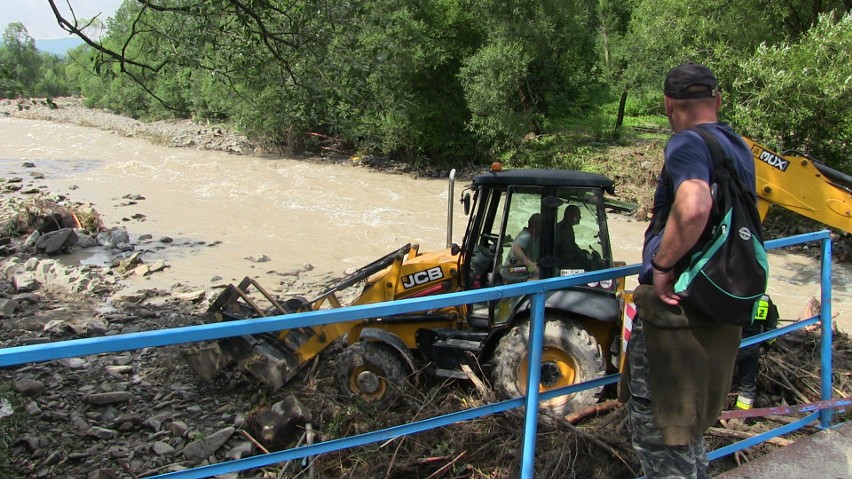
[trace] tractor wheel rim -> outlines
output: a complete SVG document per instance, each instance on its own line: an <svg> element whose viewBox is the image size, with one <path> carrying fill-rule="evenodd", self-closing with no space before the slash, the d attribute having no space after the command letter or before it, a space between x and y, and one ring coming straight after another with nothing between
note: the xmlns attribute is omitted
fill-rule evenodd
<svg viewBox="0 0 852 479"><path fill-rule="evenodd" d="M542 392L561 387L568 386L574 384L578 375L576 362L568 352L560 348L552 347L545 347L542 352L539 392ZM520 389L525 391L528 380L529 356L525 355L519 363L517 374Z"/></svg>
<svg viewBox="0 0 852 479"><path fill-rule="evenodd" d="M360 396L369 401L381 398L383 396L385 388L385 383L382 377L372 370L364 367L360 367L355 370L351 376L352 380L353 391L357 391Z"/></svg>

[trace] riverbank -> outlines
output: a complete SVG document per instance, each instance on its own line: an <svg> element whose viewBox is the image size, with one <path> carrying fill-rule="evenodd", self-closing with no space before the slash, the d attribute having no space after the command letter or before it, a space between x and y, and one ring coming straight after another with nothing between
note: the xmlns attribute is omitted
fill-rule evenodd
<svg viewBox="0 0 852 479"><path fill-rule="evenodd" d="M60 97L49 100L40 99L0 100L0 116L9 116L17 118L52 121L96 128L130 138L140 138L158 145L170 147L186 147L209 151L217 151L239 155L262 155L283 156L316 163L347 163L381 171L411 174L417 177L446 177L448 172L440 168L417 167L383 158L370 156L354 157L329 148L320 154L296 154L271 150L224 126L207 122L199 123L192 120L169 120L143 122L104 110L85 108L82 97ZM468 178L482 170L481 168L461 166L458 172L459 177Z"/></svg>
<svg viewBox="0 0 852 479"><path fill-rule="evenodd" d="M258 147L243 136L216 125L201 125L188 120L172 120L147 123L99 109L90 109L83 106L83 99L79 97L61 97L49 100L43 99L0 100L0 115L27 119L46 120L96 128L131 138L141 138L156 144L172 147L191 147L204 150L219 151L237 154L253 154Z"/></svg>
<svg viewBox="0 0 852 479"><path fill-rule="evenodd" d="M207 151L217 151L240 155L283 155L280 151L268 151L246 137L223 126L186 120L171 120L146 123L102 110L85 108L81 97L62 97L49 100L44 99L0 100L0 116L52 121L96 128L130 138L141 138L156 144L171 147L187 147ZM648 219L658 172L662 164L662 141L649 141L630 147L611 147L606 155L599 155L597 169L606 172L616 183L616 199L638 204L634 217L643 221ZM419 177L445 178L448 172L442 169L417 167L379 157L356 157L330 152L326 155L289 155L300 161L323 163L345 163L386 172L404 173ZM771 208L764 224L769 239L824 229L824 225L777 207ZM852 235L839 232L834 233L834 261L852 262ZM486 168L467 165L458 167L458 178L469 178ZM819 252L797 249L813 256Z"/></svg>

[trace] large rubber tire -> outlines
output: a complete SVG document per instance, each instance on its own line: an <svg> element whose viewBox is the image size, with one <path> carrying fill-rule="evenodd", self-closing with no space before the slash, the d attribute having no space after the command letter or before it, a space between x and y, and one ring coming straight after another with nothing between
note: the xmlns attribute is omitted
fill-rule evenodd
<svg viewBox="0 0 852 479"><path fill-rule="evenodd" d="M541 377L539 391L543 392L601 377L605 374L605 363L600 346L580 323L546 315L543 343ZM492 359L492 383L498 394L505 398L515 398L527 394L529 322L525 321L515 326L499 341ZM563 417L573 411L595 404L599 400L603 386L540 402L540 407L558 417Z"/></svg>
<svg viewBox="0 0 852 479"><path fill-rule="evenodd" d="M402 361L391 346L379 342L367 341L359 341L343 350L337 359L335 376L339 389L344 396L360 398L369 404L379 409L383 409L393 406L399 399L406 383L405 367Z"/></svg>

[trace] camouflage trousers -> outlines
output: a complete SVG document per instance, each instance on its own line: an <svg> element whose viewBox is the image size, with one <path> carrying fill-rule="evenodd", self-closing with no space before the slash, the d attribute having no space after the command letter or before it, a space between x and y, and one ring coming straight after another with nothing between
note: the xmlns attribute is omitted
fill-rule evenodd
<svg viewBox="0 0 852 479"><path fill-rule="evenodd" d="M645 338L640 321L634 322L628 347L630 378L629 384L630 396L627 406L633 446L638 456L645 475L649 479L702 479L710 477L707 472L709 464L702 436L685 446L666 446L660 429L656 426L653 416L647 364Z"/></svg>

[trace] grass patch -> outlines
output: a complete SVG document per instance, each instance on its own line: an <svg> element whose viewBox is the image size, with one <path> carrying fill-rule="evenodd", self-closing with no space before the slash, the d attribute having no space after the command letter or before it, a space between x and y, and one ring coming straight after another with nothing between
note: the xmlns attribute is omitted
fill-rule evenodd
<svg viewBox="0 0 852 479"><path fill-rule="evenodd" d="M624 126L614 132L615 116L611 114L599 114L591 117L551 119L545 124L545 133L537 136L529 135L519 147L503 153L499 158L505 168L548 168L577 170L602 174L614 180L617 199L636 203L640 206L635 214L638 219L647 219L651 208L658 175L663 163L663 148L671 133L665 116L655 115L625 117Z"/></svg>
<svg viewBox="0 0 852 479"><path fill-rule="evenodd" d="M546 133L537 136L529 135L519 147L503 153L499 159L508 168L554 168L578 170L603 174L614 180L618 196L628 201L638 203L642 206L649 207L658 174L662 165L662 149L670 134L666 117L659 116L638 116L625 118L624 126L617 131L612 131L615 121L614 115L596 115L580 119L568 118L549 120L545 127Z"/></svg>

